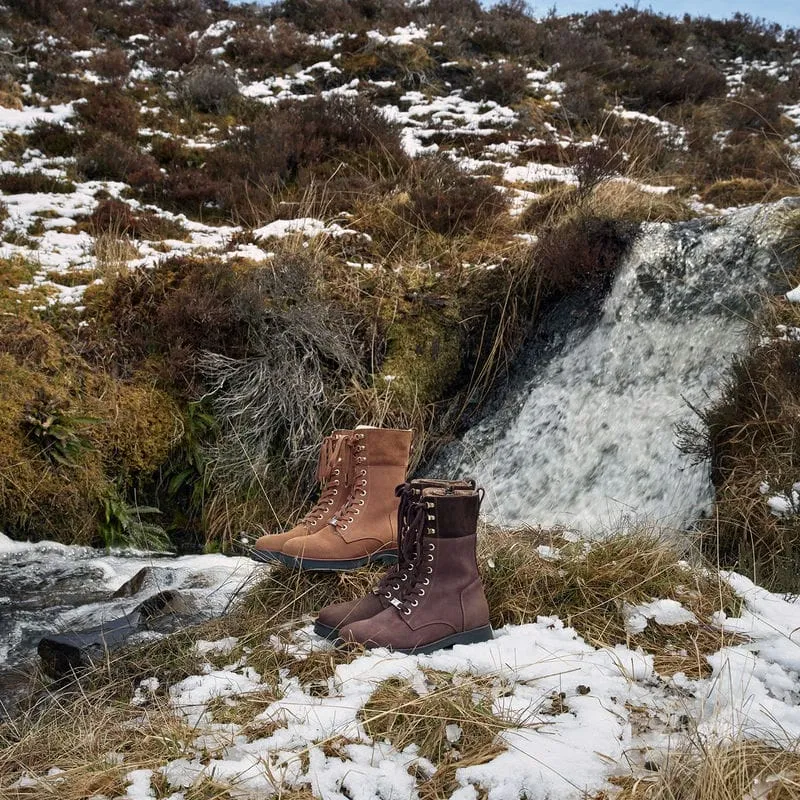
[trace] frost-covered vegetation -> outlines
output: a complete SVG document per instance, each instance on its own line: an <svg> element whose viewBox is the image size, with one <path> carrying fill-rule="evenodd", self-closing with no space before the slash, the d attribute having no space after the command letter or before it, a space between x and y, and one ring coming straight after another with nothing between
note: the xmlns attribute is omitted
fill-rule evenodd
<svg viewBox="0 0 800 800"><path fill-rule="evenodd" d="M630 8L585 16L536 18L514 0L485 9L471 0L286 0L270 6L230 6L219 0L4 0L0 22L0 530L14 537L97 544L226 549L243 533L271 530L304 507L319 439L333 427L368 423L415 427L418 463L474 420L551 304L578 289L606 291L640 224L723 216L728 208L800 194L800 34L745 17L677 20ZM272 570L252 585L227 617L117 654L68 685L50 686L36 673L16 718L0 725L0 794L13 798L368 798L706 800L789 800L800 792L797 603L714 567L736 566L780 588L796 588L800 502L799 291L766 302L750 352L736 363L721 398L683 438L684 449L711 459L717 501L704 547L711 569L640 529L589 545L565 533L481 530L480 565L498 638L428 656L336 651L311 633L310 616L324 603L362 594L376 577L371 570L323 577ZM786 215L787 240L800 244L797 212ZM38 547L3 538L7 553Z"/></svg>
<svg viewBox="0 0 800 800"><path fill-rule="evenodd" d="M631 9L582 17L535 19L516 1L484 9L470 0L431 0L427 3L292 0L266 7L186 0L8 2L0 12L1 205L0 362L4 391L0 443L0 528L15 536L85 542L227 545L241 530L271 529L305 499L315 443L330 427L364 423L411 424L424 433L414 454L422 460L473 418L547 304L579 286L606 286L638 223L718 213L721 208L796 194L800 82L797 34L746 18L675 20Z"/></svg>

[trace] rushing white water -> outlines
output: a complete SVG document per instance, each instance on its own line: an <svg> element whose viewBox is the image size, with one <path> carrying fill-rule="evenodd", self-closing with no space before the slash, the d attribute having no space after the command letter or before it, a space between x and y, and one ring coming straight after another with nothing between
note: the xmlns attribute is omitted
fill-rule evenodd
<svg viewBox="0 0 800 800"><path fill-rule="evenodd" d="M248 580L257 564L248 558L213 555L193 555L169 557L139 552L108 552L87 547L69 546L53 542L17 542L0 533L0 719L3 715L3 708L26 682L29 669L23 665L35 657L37 643L43 635L68 631L81 631L115 619L132 615L138 606L166 590L179 599L179 606L171 617L172 625L190 623L222 613ZM142 637L159 635L153 631L143 630Z"/></svg>
<svg viewBox="0 0 800 800"><path fill-rule="evenodd" d="M516 391L510 391L500 409L473 428L443 456L443 471L476 476L488 491L484 511L489 518L502 524L567 525L594 534L631 519L678 527L688 525L708 508L712 497L707 465L691 465L675 446L675 424L694 417L687 403L703 406L717 393L732 355L743 347L759 294L765 293L780 267L778 252L781 207L743 209L732 213L722 222L706 220L674 225L646 224L622 264L612 289L594 320L567 335L545 355L529 360Z"/></svg>

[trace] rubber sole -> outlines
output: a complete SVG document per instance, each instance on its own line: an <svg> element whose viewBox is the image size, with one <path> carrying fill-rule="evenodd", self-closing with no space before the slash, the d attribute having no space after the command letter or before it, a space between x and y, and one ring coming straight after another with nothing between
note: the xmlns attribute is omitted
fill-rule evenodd
<svg viewBox="0 0 800 800"><path fill-rule="evenodd" d="M315 621L314 626L314 632L321 637L327 640L336 640L338 636L338 629L325 625L319 621Z"/></svg>
<svg viewBox="0 0 800 800"><path fill-rule="evenodd" d="M277 557L278 553L274 551L267 551L251 548L248 553L250 558L258 562L272 564L277 563L281 563Z"/></svg>
<svg viewBox="0 0 800 800"><path fill-rule="evenodd" d="M424 645L413 648L387 648L394 652L406 654L421 655L452 647L458 644L473 644L494 639L494 632L489 624L472 630L454 634ZM337 648L347 648L352 644L337 638L336 643ZM366 648L371 650L379 646L366 644Z"/></svg>
<svg viewBox="0 0 800 800"><path fill-rule="evenodd" d="M397 563L398 559L397 551L370 555L356 559L338 560L325 560L297 557L280 553L275 553L275 561L287 567L304 571L315 571L322 572L354 570L372 563L388 564L389 565Z"/></svg>

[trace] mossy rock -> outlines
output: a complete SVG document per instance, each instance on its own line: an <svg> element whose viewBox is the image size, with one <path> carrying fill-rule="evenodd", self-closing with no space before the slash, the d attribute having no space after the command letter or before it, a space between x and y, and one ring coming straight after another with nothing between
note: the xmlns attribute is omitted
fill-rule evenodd
<svg viewBox="0 0 800 800"><path fill-rule="evenodd" d="M156 388L129 383L115 385L106 400L114 416L105 420L98 442L109 466L126 474L146 475L155 472L166 460L170 452L182 435L180 410L170 396Z"/></svg>
<svg viewBox="0 0 800 800"><path fill-rule="evenodd" d="M50 538L69 543L93 543L98 537L98 516L103 498L144 481L159 470L182 433L179 408L169 396L146 383L122 382L89 364L73 352L70 343L51 326L33 317L0 315L0 383L5 388L0 399L0 531L35 538Z"/></svg>
<svg viewBox="0 0 800 800"><path fill-rule="evenodd" d="M406 411L411 411L415 405L425 405L444 399L460 375L462 347L461 337L456 320L446 313L411 313L391 324L387 333L387 354L382 365L381 374L375 379L379 384L390 383L395 402Z"/></svg>

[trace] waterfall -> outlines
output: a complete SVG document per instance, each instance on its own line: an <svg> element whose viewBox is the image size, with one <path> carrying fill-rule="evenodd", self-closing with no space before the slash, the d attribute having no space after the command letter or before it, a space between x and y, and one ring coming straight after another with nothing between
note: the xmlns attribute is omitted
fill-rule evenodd
<svg viewBox="0 0 800 800"><path fill-rule="evenodd" d="M621 264L610 293L596 303L597 313L564 331L564 312L556 315L562 329L548 330L523 355L516 375L490 414L444 451L435 469L442 474L475 475L487 491L484 514L498 524L564 525L593 535L628 521L646 521L679 528L690 524L708 510L713 496L707 464L692 464L676 448L675 425L695 417L688 404L704 407L717 393L733 355L743 350L760 295L770 291L780 268L780 220L785 204L736 210L719 219L705 219L676 224L645 224Z"/></svg>

